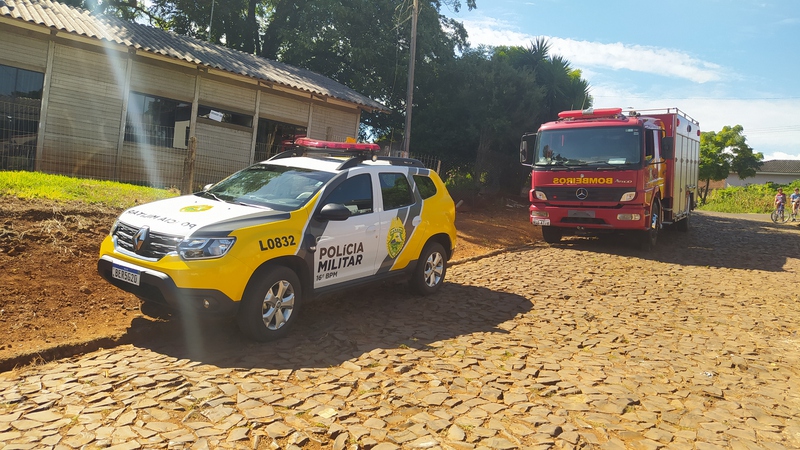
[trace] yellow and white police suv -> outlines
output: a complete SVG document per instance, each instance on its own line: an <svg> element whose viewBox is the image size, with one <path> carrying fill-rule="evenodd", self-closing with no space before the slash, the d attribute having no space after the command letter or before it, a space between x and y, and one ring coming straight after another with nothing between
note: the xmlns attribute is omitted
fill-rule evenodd
<svg viewBox="0 0 800 450"><path fill-rule="evenodd" d="M324 142L298 138L296 148L242 170L197 193L136 206L123 212L100 247L98 273L112 284L148 302L164 304L176 310L203 310L218 315L235 315L241 331L253 339L263 341L283 337L297 320L298 313L314 295L398 276L405 276L416 292L427 296L441 288L456 239L454 203L438 175L415 159L376 157L377 145Z"/></svg>

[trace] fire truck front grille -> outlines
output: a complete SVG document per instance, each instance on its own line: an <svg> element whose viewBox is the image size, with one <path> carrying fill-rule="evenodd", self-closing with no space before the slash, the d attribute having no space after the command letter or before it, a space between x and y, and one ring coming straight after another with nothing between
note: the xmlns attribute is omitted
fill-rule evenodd
<svg viewBox="0 0 800 450"><path fill-rule="evenodd" d="M538 188L537 189L544 193L549 201L570 201L593 202L619 202L624 193L632 191L632 188L607 188L585 187L577 186L579 187ZM586 198L580 198L583 194Z"/></svg>
<svg viewBox="0 0 800 450"><path fill-rule="evenodd" d="M113 233L117 247L126 251L145 258L155 259L159 259L171 252L177 251L177 246L183 237L150 232L138 251L135 249L134 238L139 229L120 222L115 229Z"/></svg>

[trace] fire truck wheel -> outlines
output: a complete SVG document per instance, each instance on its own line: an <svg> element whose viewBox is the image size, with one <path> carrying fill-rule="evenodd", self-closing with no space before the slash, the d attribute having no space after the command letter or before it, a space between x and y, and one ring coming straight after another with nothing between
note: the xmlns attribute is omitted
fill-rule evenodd
<svg viewBox="0 0 800 450"><path fill-rule="evenodd" d="M682 220L678 221L675 225L676 230L680 231L681 232L687 232L689 229L689 225L690 215L688 215Z"/></svg>
<svg viewBox="0 0 800 450"><path fill-rule="evenodd" d="M551 244L557 243L561 241L563 234L559 228L546 226L541 227L543 239L546 243Z"/></svg>
<svg viewBox="0 0 800 450"><path fill-rule="evenodd" d="M655 247L657 240L659 231L662 223L660 202L655 199L651 207L650 222L650 228L641 233L641 249L644 251L650 251Z"/></svg>

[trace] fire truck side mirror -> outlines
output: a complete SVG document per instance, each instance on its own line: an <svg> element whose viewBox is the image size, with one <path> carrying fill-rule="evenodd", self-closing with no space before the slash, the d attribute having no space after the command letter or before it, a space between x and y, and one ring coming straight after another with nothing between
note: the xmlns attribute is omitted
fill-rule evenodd
<svg viewBox="0 0 800 450"><path fill-rule="evenodd" d="M666 136L661 139L661 155L663 159L672 159L674 156L674 138L670 136Z"/></svg>
<svg viewBox="0 0 800 450"><path fill-rule="evenodd" d="M532 133L523 135L520 145L520 160L521 164L527 166L531 166L533 161L534 154L533 154L535 147L534 145L537 134L536 133Z"/></svg>

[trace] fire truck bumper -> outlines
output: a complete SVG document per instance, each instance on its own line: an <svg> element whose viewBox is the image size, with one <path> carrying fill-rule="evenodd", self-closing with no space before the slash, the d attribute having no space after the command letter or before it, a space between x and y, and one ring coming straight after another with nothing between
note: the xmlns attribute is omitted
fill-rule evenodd
<svg viewBox="0 0 800 450"><path fill-rule="evenodd" d="M577 207L558 207L543 205L530 205L530 222L534 225L581 229L604 230L642 230L647 228L649 224L646 224L646 213L643 205L630 205L622 207L589 208Z"/></svg>

